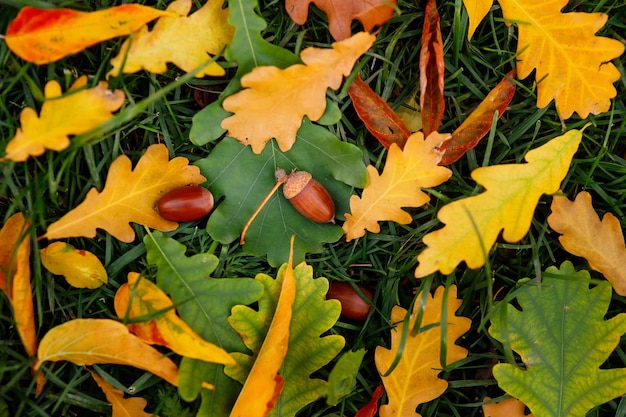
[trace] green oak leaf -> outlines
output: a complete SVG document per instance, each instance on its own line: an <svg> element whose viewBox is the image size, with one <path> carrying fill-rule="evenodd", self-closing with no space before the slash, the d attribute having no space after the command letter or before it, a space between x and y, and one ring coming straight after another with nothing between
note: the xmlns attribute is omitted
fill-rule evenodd
<svg viewBox="0 0 626 417"><path fill-rule="evenodd" d="M339 140L326 129L306 120L299 131L294 146L287 152L281 152L274 140L270 141L261 154L254 154L249 147L242 145L233 138L224 138L213 150L208 157L196 162L202 173L208 180L206 184L217 201L221 200L207 222L207 230L212 238L222 243L230 243L239 237L245 224L275 184L275 172L278 167L288 172L295 169L307 171L327 189L333 198L338 219L344 218L343 214L349 211L349 200L353 187L363 188L367 182L367 175L361 151L355 146ZM304 217L283 197L281 188L268 202L248 230L243 248L246 253L257 255L267 254L268 261L273 267L287 262L289 254L289 243L291 235L295 234L294 263L303 262L305 252L320 253L323 249L323 243L337 241L343 234L342 228L333 224L318 224Z"/></svg>
<svg viewBox="0 0 626 417"><path fill-rule="evenodd" d="M365 349L361 349L356 351L348 351L341 356L333 368L328 377L327 400L327 404L332 405L337 405L341 398L351 393L356 385L356 378L365 353Z"/></svg>
<svg viewBox="0 0 626 417"><path fill-rule="evenodd" d="M345 344L344 337L337 335L320 336L335 325L340 313L340 304L335 300L326 300L325 295L328 290L328 281L324 278L313 279L313 269L304 262L294 268L294 277L296 285L296 298L294 302L287 353L280 372L285 384L276 404L268 416L273 417L293 417L301 408L325 395L328 383L322 379L310 378L311 374L330 362L341 350ZM226 373L243 384L260 349L271 323L280 292L284 273L288 265L283 265L279 270L276 279L264 274L257 275L256 279L266 289L258 304L258 311L242 305L234 307L229 322L240 335L254 356L233 352L233 357L238 361L239 367L227 366Z"/></svg>
<svg viewBox="0 0 626 417"><path fill-rule="evenodd" d="M502 320L494 319L489 332L497 339L508 344L522 357L526 370L510 364L496 364L493 370L494 376L503 390L520 400L530 408L535 417L584 417L590 409L626 393L626 368L614 369L599 369L619 343L621 337L626 331L626 314L620 314L608 320L604 320L612 293L611 285L605 281L590 289L590 274L586 271L576 272L571 262L564 262L559 269L551 267L544 272L542 282L530 281L520 289L517 299L522 311L508 304Z"/></svg>
<svg viewBox="0 0 626 417"><path fill-rule="evenodd" d="M237 333L231 327L227 320L232 308L236 305L254 303L260 298L264 288L252 278L212 278L211 274L218 265L218 258L210 254L199 254L189 257L185 255L186 247L173 239L167 238L160 232L154 232L144 237L148 263L157 267L157 285L171 297L181 318L196 332L206 340L219 346L230 352L247 350ZM215 395L215 391L202 390L202 408L208 411L204 414L197 415L227 416L240 388L237 384L224 375L222 365L212 364L183 357L179 374L180 381L179 391L183 399L191 401L198 395L202 381L206 381L220 388L220 395Z"/></svg>

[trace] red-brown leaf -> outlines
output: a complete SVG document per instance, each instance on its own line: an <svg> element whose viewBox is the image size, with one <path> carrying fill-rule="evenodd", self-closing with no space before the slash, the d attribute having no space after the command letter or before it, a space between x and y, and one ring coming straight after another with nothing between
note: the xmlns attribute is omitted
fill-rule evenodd
<svg viewBox="0 0 626 417"><path fill-rule="evenodd" d="M420 103L422 118L422 130L425 137L438 130L441 124L445 107L445 103L443 94L444 86L444 73L443 46L442 37L440 29L440 18L437 9L436 0L428 0L425 12L425 18L422 35L422 45L420 53Z"/></svg>
<svg viewBox="0 0 626 417"><path fill-rule="evenodd" d="M384 392L384 385L380 384L373 393L370 401L363 407L358 411L355 417L374 417L378 410L378 402L382 396Z"/></svg>

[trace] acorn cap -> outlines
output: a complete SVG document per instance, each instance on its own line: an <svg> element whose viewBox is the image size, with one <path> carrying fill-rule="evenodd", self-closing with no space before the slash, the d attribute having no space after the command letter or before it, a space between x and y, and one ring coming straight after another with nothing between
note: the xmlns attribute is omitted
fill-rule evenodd
<svg viewBox="0 0 626 417"><path fill-rule="evenodd" d="M283 193L286 199L291 199L296 196L304 189L311 179L312 175L308 172L304 171L297 171L290 174L289 173L287 181L283 184Z"/></svg>

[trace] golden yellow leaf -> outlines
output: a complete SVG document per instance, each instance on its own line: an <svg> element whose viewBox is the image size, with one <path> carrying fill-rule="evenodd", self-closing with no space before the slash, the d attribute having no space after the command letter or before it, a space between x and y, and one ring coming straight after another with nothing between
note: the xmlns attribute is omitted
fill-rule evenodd
<svg viewBox="0 0 626 417"><path fill-rule="evenodd" d="M32 357L37 351L37 340L30 278L30 239L26 232L31 222L26 221L23 213L16 213L9 218L0 230L0 288L6 295L12 307L17 329L27 354Z"/></svg>
<svg viewBox="0 0 626 417"><path fill-rule="evenodd" d="M234 32L234 27L227 22L229 9L222 9L222 0L210 0L201 8L188 17L192 4L192 0L176 0L168 6L167 11L172 13L171 16L164 16L158 19L152 30L145 26L135 33L132 38L125 41L116 57L111 60L112 69L108 75L119 75L121 69L125 73L133 73L143 69L153 73L161 74L166 71L168 62L173 63L183 70L188 72L198 67L210 59L211 55L219 54L232 39ZM214 61L195 76L200 78L205 75L220 76L225 74L224 69Z"/></svg>
<svg viewBox="0 0 626 417"><path fill-rule="evenodd" d="M483 404L483 413L485 417L533 417L533 414L525 414L525 404L515 398L511 398L495 403ZM485 396L484 401L487 402L492 399Z"/></svg>
<svg viewBox="0 0 626 417"><path fill-rule="evenodd" d="M100 388L101 388L112 407L112 417L149 417L154 415L146 412L144 410L148 402L142 398L125 398L124 393L120 390L115 388L108 383L95 372L90 371L92 376Z"/></svg>
<svg viewBox="0 0 626 417"><path fill-rule="evenodd" d="M178 386L178 369L175 363L158 351L131 334L123 324L109 319L75 319L66 322L49 330L40 342L37 354L38 359L35 365L37 371L45 361L69 361L77 365L112 364L132 366L152 373L164 379L174 385Z"/></svg>
<svg viewBox="0 0 626 417"><path fill-rule="evenodd" d="M446 181L452 173L448 168L437 166L442 156L434 149L450 135L434 132L425 139L420 131L409 137L402 151L396 144L391 144L383 172L380 176L372 165L367 167L369 179L368 185L364 188L361 197L352 196L350 200L350 207L351 213L345 213L346 220L343 226L347 241L363 236L366 229L377 234L380 230L378 222L386 220L394 221L400 224L409 224L413 218L401 207L420 207L430 200L429 195L423 192L420 188L436 186Z"/></svg>
<svg viewBox="0 0 626 417"><path fill-rule="evenodd" d="M250 372L240 393L231 411L230 417L264 417L270 412L277 400L284 385L284 379L278 374L288 350L289 332L292 315L292 307L296 296L295 280L293 270L293 253L294 235L291 240L289 261L285 270L281 290L272 322Z"/></svg>
<svg viewBox="0 0 626 417"><path fill-rule="evenodd" d="M537 92L537 105L540 109L546 106L554 99L559 116L563 119L567 119L575 112L584 120L590 113L597 114L607 111L610 107L610 99L616 96L617 92L612 83L620 79L620 72L610 61L620 56L624 51L624 44L617 40L595 35L607 21L608 15L601 13L583 13L579 12L561 13L561 9L567 5L568 0L555 0L546 2L545 0L499 0L504 19L517 22L518 36L517 74L519 78L524 79L536 68Z"/></svg>
<svg viewBox="0 0 626 417"><path fill-rule="evenodd" d="M87 288L92 289L97 288L108 282L108 277L105 268L97 257L89 251L77 249L70 245L64 242L55 242L40 251L41 262L46 269L53 274L64 276L69 284L77 288Z"/></svg>
<svg viewBox="0 0 626 417"><path fill-rule="evenodd" d="M603 274L612 285L616 293L626 297L626 249L624 237L619 220L612 213L606 213L601 220L593 208L590 193L582 191L576 196L575 201L571 203L565 196L554 196L551 207L552 212L548 217L548 223L552 229L561 234L559 240L565 249L572 254L585 258L591 268Z"/></svg>
<svg viewBox="0 0 626 417"><path fill-rule="evenodd" d="M57 81L49 81L45 87L45 100L42 106L41 113L38 118L36 111L30 108L25 108L20 115L21 128L17 128L16 135L7 143L6 154L0 161L9 159L18 162L25 161L31 156L39 156L47 149L58 151L65 149L70 145L69 135L76 135L89 131L113 117L112 113L120 108L124 102L125 96L121 90L108 91L108 84L102 80L97 86L89 89L85 88L87 77L83 75L74 82L67 95L62 96L61 87Z"/></svg>
<svg viewBox="0 0 626 417"><path fill-rule="evenodd" d="M486 257L499 234L503 229L503 238L508 242L516 242L522 239L529 229L535 208L542 194L553 194L559 189L560 183L567 173L572 159L582 138L582 131L572 130L563 135L553 139L542 146L528 152L525 158L528 164L507 164L479 168L473 171L471 177L486 189L483 193L452 202L438 211L438 218L447 226L426 235L422 240L428 247L417 256L419 264L415 272L416 277L424 277L438 270L443 274L450 274L460 262L465 261L469 268L478 268L484 265Z"/></svg>
<svg viewBox="0 0 626 417"><path fill-rule="evenodd" d="M163 345L182 356L222 364L236 364L235 360L223 349L204 340L183 321L176 313L173 302L162 290L149 280L140 277L138 273L130 272L128 276L128 284L123 284L118 290L115 297L115 309L118 317L125 318L128 310L128 319L136 319L145 316L150 318L144 322L128 324L128 329L147 343Z"/></svg>
<svg viewBox="0 0 626 417"><path fill-rule="evenodd" d="M94 187L89 191L84 201L60 219L48 226L45 238L52 239L81 236L93 238L96 234L96 228L104 229L116 238L124 242L133 242L135 233L128 223L133 222L161 231L170 231L175 229L178 224L162 218L155 209L157 202L162 195L176 188L190 184L199 184L206 180L199 172L197 166L189 166L186 158L178 156L168 161L168 151L164 144L150 145L133 170L130 159L124 155L120 156L111 164L105 186L100 194Z"/></svg>
<svg viewBox="0 0 626 417"><path fill-rule="evenodd" d="M44 64L55 61L71 54L79 52L88 47L112 38L129 34L148 22L160 16L167 15L167 12L136 4L127 4L93 12L83 12L65 8L55 9L40 9L28 6L22 8L15 19L9 24L5 38L8 47L17 55L23 59L38 64Z"/></svg>
<svg viewBox="0 0 626 417"><path fill-rule="evenodd" d="M464 5L468 14L469 19L468 34L468 40L471 39L476 29L480 23L487 14L494 3L493 0L463 0Z"/></svg>
<svg viewBox="0 0 626 417"><path fill-rule="evenodd" d="M418 405L436 398L444 392L448 385L447 381L438 378L441 368L441 344L442 332L446 342L446 364L450 364L467 356L467 350L455 344L456 340L471 328L471 319L455 315L456 310L461 306L462 301L456 298L456 286L452 285L446 293L444 286L437 287L434 297L427 293L420 327L420 331L415 334L410 330L400 361L390 375L381 377L390 403L380 406L379 417L407 417L420 416L415 410ZM375 362L379 373L385 374L395 360L399 348L405 320L408 311L396 305L392 310L390 322L399 323L391 332L391 350L378 346L375 352ZM416 302L408 324L413 330L420 304ZM440 324L445 320L445 330ZM416 296L420 301L421 293Z"/></svg>
<svg viewBox="0 0 626 417"><path fill-rule="evenodd" d="M259 154L271 138L276 138L281 151L286 152L292 147L304 116L316 122L323 114L326 106L326 92L328 88L337 89L341 84L343 77L349 75L357 58L370 48L376 37L363 31L345 40L333 43L332 49L325 49L310 47L302 51L301 58L304 64L293 65L285 69L269 66L257 67L241 78L241 84L245 89L225 99L223 103L224 109L235 114L223 120L221 126L228 131L227 135L235 138L243 144L251 146L254 153Z"/></svg>

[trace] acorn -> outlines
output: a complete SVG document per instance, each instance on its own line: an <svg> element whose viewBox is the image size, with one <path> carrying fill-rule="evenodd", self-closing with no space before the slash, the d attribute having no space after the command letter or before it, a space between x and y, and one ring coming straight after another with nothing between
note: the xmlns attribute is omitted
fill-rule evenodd
<svg viewBox="0 0 626 417"><path fill-rule="evenodd" d="M341 305L341 316L346 319L355 320L365 320L369 314L373 297L372 293L367 289L362 286L356 285L359 289L368 300L365 300L354 288L350 283L342 281L331 281L326 295L326 299L335 299L339 301Z"/></svg>
<svg viewBox="0 0 626 417"><path fill-rule="evenodd" d="M335 214L335 207L332 198L324 186L314 179L310 173L305 171L294 171L287 175L284 170L279 168L275 173L277 180L283 182L283 193L285 197L297 211L310 220L320 223L327 223L333 221Z"/></svg>
<svg viewBox="0 0 626 417"><path fill-rule="evenodd" d="M160 215L167 220L178 222L184 222L197 220L203 218L211 212L214 206L214 198L210 191L203 187L199 186L183 186L170 191L162 196L157 203L157 209Z"/></svg>

